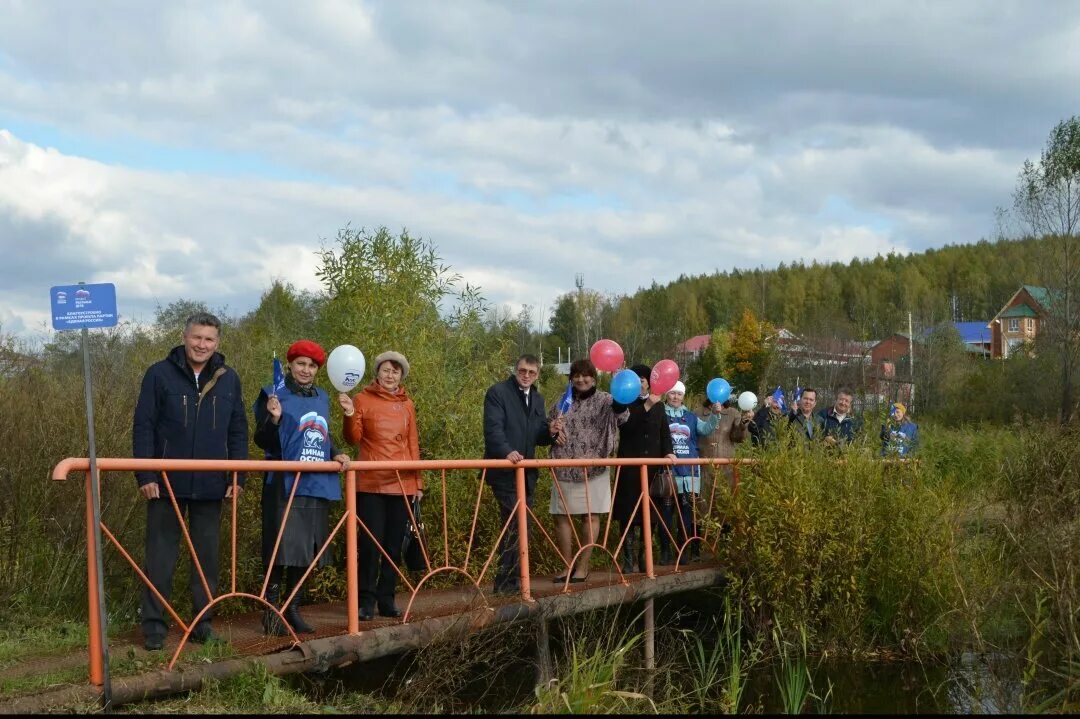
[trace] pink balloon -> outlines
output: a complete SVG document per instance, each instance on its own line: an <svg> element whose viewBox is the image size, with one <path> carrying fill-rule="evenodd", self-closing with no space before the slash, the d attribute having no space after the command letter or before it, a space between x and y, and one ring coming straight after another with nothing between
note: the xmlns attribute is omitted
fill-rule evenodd
<svg viewBox="0 0 1080 719"><path fill-rule="evenodd" d="M624 358L624 354L622 348L614 341L607 339L600 339L592 345L589 353L590 359L597 369L608 372L614 372L623 366Z"/></svg>
<svg viewBox="0 0 1080 719"><path fill-rule="evenodd" d="M650 393L657 395L662 395L671 390L679 379L680 375L680 371L678 365L673 361L669 359L663 359L656 363L651 370L650 381Z"/></svg>

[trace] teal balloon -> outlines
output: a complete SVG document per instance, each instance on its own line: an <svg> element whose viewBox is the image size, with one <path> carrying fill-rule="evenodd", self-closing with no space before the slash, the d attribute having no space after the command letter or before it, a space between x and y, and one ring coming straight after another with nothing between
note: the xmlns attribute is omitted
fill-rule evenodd
<svg viewBox="0 0 1080 719"><path fill-rule="evenodd" d="M706 394L709 400L714 403L722 403L730 397L732 389L728 381L722 378L714 378L708 384L706 388Z"/></svg>
<svg viewBox="0 0 1080 719"><path fill-rule="evenodd" d="M641 388L640 377L632 370L628 369L624 369L614 375L611 382L610 391L613 399L617 402L628 405L637 400L641 393Z"/></svg>

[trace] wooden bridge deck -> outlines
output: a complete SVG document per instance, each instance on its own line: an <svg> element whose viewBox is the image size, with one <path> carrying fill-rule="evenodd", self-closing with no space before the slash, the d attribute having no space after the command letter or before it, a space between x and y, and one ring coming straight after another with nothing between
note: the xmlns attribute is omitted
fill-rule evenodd
<svg viewBox="0 0 1080 719"><path fill-rule="evenodd" d="M348 635L344 601L305 605L301 612L317 632L300 636L301 644L293 647L290 637L268 637L262 634L260 609L214 619L215 631L228 642L231 657L212 662L190 660L202 647L188 644L175 670L159 670L153 659L164 661L175 651L181 634L174 629L167 637L164 652L149 652L142 648L142 638L137 628L111 640L110 655L145 661L127 662L125 666L142 666L142 671L122 672L114 670L111 678L114 704L181 691L199 689L207 678L220 679L249 668L253 662L263 664L271 673L280 674L321 670L422 647L434 641L449 641L494 624L520 621L537 617L552 618L715 585L722 580L722 570L712 562L697 562L675 571L674 566L657 566L654 580L640 573L629 575L624 585L615 570L594 569L587 582L570 585L567 592L549 576L533 576L531 585L534 602L524 603L518 595L495 595L490 584L482 587L482 596L471 586L426 590L417 595L408 624L398 619L377 617L372 621L361 623L359 635ZM34 712L92 702L100 695L100 688L87 685L83 676L82 681L19 697L8 697L0 713ZM56 657L27 662L0 674L55 671L58 666L86 667L86 649ZM397 603L403 611L410 595L398 594Z"/></svg>

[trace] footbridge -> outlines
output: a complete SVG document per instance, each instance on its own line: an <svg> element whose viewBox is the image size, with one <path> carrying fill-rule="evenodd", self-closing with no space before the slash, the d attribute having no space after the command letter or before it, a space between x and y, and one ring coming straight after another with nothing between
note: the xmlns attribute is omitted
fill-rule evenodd
<svg viewBox="0 0 1080 719"><path fill-rule="evenodd" d="M546 620L644 600L646 668L652 661L653 598L716 585L724 576L714 557L722 533L731 529L720 510L719 493L738 492L740 467L753 460L526 460L513 464L505 460L378 462L353 461L345 471L338 463L97 458L95 475L87 458L67 458L56 465L51 479L62 482L73 476L83 478L85 494L89 644L86 652L87 684L66 689L70 699L97 699L107 706L193 689L259 663L275 674L323 670L456 639L498 624L537 620L546 637ZM298 584L310 585L319 571L344 571L344 596L304 606L303 613L316 631L298 635L286 624L288 637L266 636L260 620L265 610L282 618L281 609L301 591L295 586L277 607L268 597L266 567L252 572L252 561L257 562L258 513L253 509L261 476L251 476L246 493L236 491L241 475L271 471L298 474L303 471L340 472L344 497L339 515L332 511L330 535ZM426 488L420 519L403 496L410 524L423 528L417 536L423 561L419 571L397 566L399 618L358 619L358 536L375 537L356 512L357 473L367 470L421 471ZM200 614L185 617L175 604L190 592L176 588L171 602L150 585L140 561L143 545L138 533L117 531L110 523L109 503L97 514L93 497L104 486L107 496L136 491L127 472L160 472L162 490L180 521L182 545L191 561L191 572L212 600ZM628 537L606 514L587 508L601 517L594 535L574 521L570 555L563 554L550 528L548 496L563 494L552 470L569 467L584 474L591 466L610 469L612 497L622 482L635 484L633 519L641 524L642 561L626 574L619 559ZM221 578L208 577L195 551L168 473L185 471L228 471L235 491L223 503ZM163 652L145 652L138 630L118 631L104 626L106 595L99 552L111 568L106 577L128 570L161 601L172 624ZM650 466L690 465L701 478L701 493L672 512L663 510L676 490L672 477L650 487ZM519 587L512 594L496 593L492 585L501 539L513 530L518 536ZM504 523L484 477L491 469L514 469L517 501ZM200 648L192 645L192 630L207 612L214 612L214 629L227 643L221 658L193 657ZM135 672L110 661L110 644L114 655L157 657ZM534 502L526 502L526 469L537 468L541 477ZM571 581L574 566L587 555L593 555L586 581ZM325 570L314 569L322 554L336 550L339 559ZM670 562L659 563L658 540L671 546ZM284 510L287 521L299 482L294 482ZM30 709L37 705L15 701L8 710ZM537 650L542 666L548 649L542 640ZM281 548L278 533L273 555Z"/></svg>

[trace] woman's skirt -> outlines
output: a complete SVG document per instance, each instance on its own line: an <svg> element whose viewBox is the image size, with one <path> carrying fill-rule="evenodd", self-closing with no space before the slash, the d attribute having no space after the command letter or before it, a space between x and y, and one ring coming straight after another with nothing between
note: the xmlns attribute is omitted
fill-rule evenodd
<svg viewBox="0 0 1080 719"><path fill-rule="evenodd" d="M610 473L606 468L603 473L590 478L586 481L576 481L562 482L553 478L551 493L550 514L580 515L609 513L611 506Z"/></svg>
<svg viewBox="0 0 1080 719"><path fill-rule="evenodd" d="M308 567L329 536L329 519L330 499L297 495L293 500L274 562L277 566ZM262 517L263 532L262 541L263 566L269 562L288 499L280 475L276 475L272 484L263 486ZM321 556L317 567L323 567L330 563L333 557L332 547Z"/></svg>

